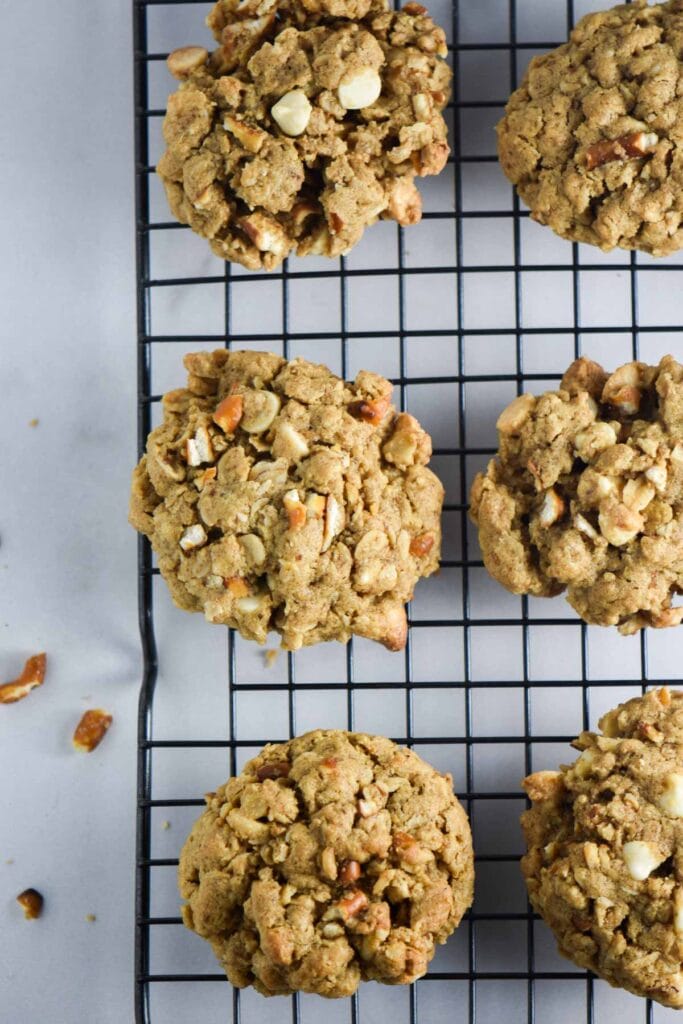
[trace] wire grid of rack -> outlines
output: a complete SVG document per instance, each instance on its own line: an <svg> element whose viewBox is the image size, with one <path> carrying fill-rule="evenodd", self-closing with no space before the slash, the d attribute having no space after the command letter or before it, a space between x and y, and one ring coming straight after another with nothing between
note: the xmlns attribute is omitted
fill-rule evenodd
<svg viewBox="0 0 683 1024"><path fill-rule="evenodd" d="M426 1024L453 1018L481 1024L503 1014L507 1022L663 1021L671 1012L610 988L557 957L551 936L526 905L517 863L521 848L517 818L524 805L518 782L526 772L572 759L567 743L605 710L649 685L679 677L676 630L626 639L582 625L560 598L550 602L511 597L487 579L466 513L470 479L494 452L496 412L518 392L553 387L572 358L586 352L611 368L635 356L654 361L667 350L681 352L681 260L654 261L627 253L604 254L561 241L529 220L496 165L493 127L530 57L557 44L580 15L601 5L590 0L436 0L429 9L447 30L456 68L450 127L453 156L439 179L424 181L425 215L421 225L405 231L389 221L372 228L355 251L342 260L292 259L272 275L250 273L212 259L204 242L170 220L154 174L165 95L173 87L162 63L169 48L206 39L201 22L210 5L193 0L134 0L138 302L138 386L140 447L158 414L159 394L181 382L184 351L228 345L264 348L321 360L348 377L364 366L392 377L400 405L415 412L435 437L434 467L446 484L444 556L440 576L417 587L406 653L392 655L363 641L281 656L273 669L250 644L224 631L172 609L145 540L139 552L139 605L145 669L140 700L136 926L136 1020L148 1024L282 1021L368 1022L387 1020ZM207 946L180 925L174 877L181 840L203 802L198 796L234 772L263 744L321 725L385 732L450 772L471 816L477 855L477 891L474 907L447 946L439 950L427 978L406 989L365 985L358 996L323 1006L314 996L266 1001L249 990L234 993L217 970Z"/></svg>

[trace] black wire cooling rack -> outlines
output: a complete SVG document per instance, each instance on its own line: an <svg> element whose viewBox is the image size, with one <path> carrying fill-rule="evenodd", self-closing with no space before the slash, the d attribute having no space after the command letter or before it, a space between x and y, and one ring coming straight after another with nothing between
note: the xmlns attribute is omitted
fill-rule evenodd
<svg viewBox="0 0 683 1024"><path fill-rule="evenodd" d="M586 351L612 368L633 357L654 361L667 350L680 351L681 264L674 259L657 263L631 254L603 254L561 241L532 223L498 170L492 128L531 55L558 44L578 17L598 3L567 0L440 0L429 9L449 30L456 71L450 115L453 157L437 183L423 182L427 208L421 226L404 230L391 223L371 228L359 249L341 261L293 260L271 275L248 273L207 257L205 243L170 221L153 174L165 96L173 86L162 65L168 49L204 38L200 24L210 5L192 0L134 0L138 345L138 433L140 450L155 419L159 393L182 382L180 357L185 350L235 344L317 356L347 376L364 365L392 376L401 405L415 410L436 438L434 466L447 483L444 560L440 577L418 587L405 654L372 653L358 640L314 663L306 652L281 657L277 678L256 663L254 652L231 633L208 668L199 653L222 632L170 608L146 540L139 547L139 606L144 665L139 711L135 972L137 1021L146 1024L291 1021L335 1021L434 1024L447 1020L524 1022L663 1021L671 1012L613 990L559 958L547 931L528 909L518 871L521 776L571 757L566 744L604 710L649 684L673 680L677 663L674 631L626 639L582 625L563 603L512 598L488 581L465 513L472 475L493 452L495 415L516 392L552 387L573 357ZM216 786L266 740L283 738L320 724L388 732L454 774L456 787L471 816L477 854L477 895L473 909L422 981L403 990L363 986L359 996L323 1006L313 996L269 1001L230 989L201 943L180 925L173 878L184 830L203 803L195 776ZM226 710L219 732L192 722L201 703ZM181 828L161 833L164 815L181 817ZM256 311L256 329L245 327L244 310ZM187 628L188 644L182 649L175 637ZM184 327L187 307L197 315Z"/></svg>

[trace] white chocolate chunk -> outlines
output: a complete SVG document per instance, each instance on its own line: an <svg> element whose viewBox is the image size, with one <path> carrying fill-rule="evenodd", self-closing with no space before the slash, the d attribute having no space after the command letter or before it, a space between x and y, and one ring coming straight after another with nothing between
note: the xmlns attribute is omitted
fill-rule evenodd
<svg viewBox="0 0 683 1024"><path fill-rule="evenodd" d="M181 79L188 77L192 72L205 63L209 56L208 52L205 48L198 46L185 46L170 53L167 59L167 65L169 70L174 77Z"/></svg>
<svg viewBox="0 0 683 1024"><path fill-rule="evenodd" d="M644 522L639 513L629 508L626 504L617 502L603 504L600 510L598 519L600 531L605 539L611 544L617 546L625 545L635 538L644 526Z"/></svg>
<svg viewBox="0 0 683 1024"><path fill-rule="evenodd" d="M288 511L301 504L299 494L296 489L291 489L284 494L283 501L284 506Z"/></svg>
<svg viewBox="0 0 683 1024"><path fill-rule="evenodd" d="M498 431L506 436L518 434L528 419L536 403L536 399L533 395L526 393L516 397L503 411L498 417L496 425Z"/></svg>
<svg viewBox="0 0 683 1024"><path fill-rule="evenodd" d="M197 430L194 438L188 439L186 443L186 460L189 466L195 467L214 460L214 452L209 432L205 426L201 426Z"/></svg>
<svg viewBox="0 0 683 1024"><path fill-rule="evenodd" d="M413 109L417 118L422 121L427 121L430 116L432 108L432 100L430 95L426 93L418 93L411 96Z"/></svg>
<svg viewBox="0 0 683 1024"><path fill-rule="evenodd" d="M185 530L179 542L181 549L186 552L191 551L205 544L208 538L204 527L200 524L194 524Z"/></svg>
<svg viewBox="0 0 683 1024"><path fill-rule="evenodd" d="M664 789L657 801L658 806L663 813L671 817L678 818L683 817L683 774L677 773L670 773L664 779Z"/></svg>
<svg viewBox="0 0 683 1024"><path fill-rule="evenodd" d="M305 504L309 515L312 517L318 518L323 516L325 511L326 501L325 496L312 492L307 495Z"/></svg>
<svg viewBox="0 0 683 1024"><path fill-rule="evenodd" d="M379 73L372 68L366 67L358 70L347 72L340 81L337 92L340 103L347 110L362 109L371 105L379 98L382 88L382 82Z"/></svg>
<svg viewBox="0 0 683 1024"><path fill-rule="evenodd" d="M238 538L239 542L247 556L253 564L260 565L266 560L266 552L262 540L255 534L247 534Z"/></svg>
<svg viewBox="0 0 683 1024"><path fill-rule="evenodd" d="M665 859L650 843L642 841L631 841L623 844L623 858L628 871L633 879L639 881L645 880Z"/></svg>
<svg viewBox="0 0 683 1024"><path fill-rule="evenodd" d="M674 897L674 902L673 925L675 933L680 937L683 937L683 889L679 887L675 890Z"/></svg>
<svg viewBox="0 0 683 1024"><path fill-rule="evenodd" d="M652 483L641 478L637 478L628 481L624 487L623 492L623 503L636 512L641 512L651 501L655 495L655 488Z"/></svg>
<svg viewBox="0 0 683 1024"><path fill-rule="evenodd" d="M280 397L272 391L261 390L255 393L249 404L249 408L245 400L245 411L239 425L249 433L262 433L270 426L278 413L281 405Z"/></svg>
<svg viewBox="0 0 683 1024"><path fill-rule="evenodd" d="M561 496L551 487L546 493L539 514L539 521L542 526L546 528L552 525L561 518L564 512L565 504Z"/></svg>
<svg viewBox="0 0 683 1024"><path fill-rule="evenodd" d="M598 537L598 533L589 521L582 514L577 514L574 519L574 525L577 530L595 541Z"/></svg>
<svg viewBox="0 0 683 1024"><path fill-rule="evenodd" d="M258 595L250 595L238 599L236 603L237 609L244 614L249 614L259 611L262 605L262 598Z"/></svg>
<svg viewBox="0 0 683 1024"><path fill-rule="evenodd" d="M583 776L589 774L592 765L595 759L596 755L595 751L591 748L584 749L574 764L574 770L579 776Z"/></svg>
<svg viewBox="0 0 683 1024"><path fill-rule="evenodd" d="M326 501L325 515L323 535L322 552L326 551L330 546L334 537L342 531L344 520L344 514L339 504L333 495L328 495Z"/></svg>
<svg viewBox="0 0 683 1024"><path fill-rule="evenodd" d="M590 461L597 454L616 444L617 438L616 431L609 423L601 422L595 422L576 435L574 441L576 454L586 462Z"/></svg>
<svg viewBox="0 0 683 1024"><path fill-rule="evenodd" d="M644 475L654 486L658 492L664 491L667 485L667 469L662 465L655 465L646 470Z"/></svg>
<svg viewBox="0 0 683 1024"><path fill-rule="evenodd" d="M305 93L298 89L294 89L284 94L271 108L272 117L284 133L293 137L301 135L306 129L310 119L312 107Z"/></svg>
<svg viewBox="0 0 683 1024"><path fill-rule="evenodd" d="M307 442L300 432L295 429L291 423L284 421L277 427L277 436L279 440L285 444L294 458L299 459L305 458L309 453L309 448Z"/></svg>

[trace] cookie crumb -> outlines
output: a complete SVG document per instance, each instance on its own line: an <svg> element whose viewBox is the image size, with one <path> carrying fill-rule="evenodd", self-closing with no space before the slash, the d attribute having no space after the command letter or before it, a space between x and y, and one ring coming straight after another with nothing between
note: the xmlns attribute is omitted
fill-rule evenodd
<svg viewBox="0 0 683 1024"><path fill-rule="evenodd" d="M171 822L167 820L163 820L161 824L161 828L166 831L170 829L171 827Z"/></svg>
<svg viewBox="0 0 683 1024"><path fill-rule="evenodd" d="M36 428L39 424L39 419L37 418L32 418L28 423L29 427Z"/></svg>
<svg viewBox="0 0 683 1024"><path fill-rule="evenodd" d="M5 864L8 865L12 865L15 863L14 858L9 858L5 860Z"/></svg>
<svg viewBox="0 0 683 1024"><path fill-rule="evenodd" d="M8 704L22 700L29 694L31 690L43 684L46 670L46 653L41 653L26 660L22 674L16 679L0 686L0 703Z"/></svg>
<svg viewBox="0 0 683 1024"><path fill-rule="evenodd" d="M90 753L98 747L112 723L113 717L102 709L92 709L84 712L74 732L73 739L73 746L78 752Z"/></svg>
<svg viewBox="0 0 683 1024"><path fill-rule="evenodd" d="M271 668L275 663L278 657L279 649L267 649L264 653L264 660L267 668Z"/></svg>
<svg viewBox="0 0 683 1024"><path fill-rule="evenodd" d="M43 897L40 892L33 888L28 888L17 896L17 901L23 910L25 919L30 920L34 920L40 917L42 912L44 901Z"/></svg>
<svg viewBox="0 0 683 1024"><path fill-rule="evenodd" d="M96 915L92 913L88 913L85 917L85 921L89 923L94 923L97 919Z"/></svg>

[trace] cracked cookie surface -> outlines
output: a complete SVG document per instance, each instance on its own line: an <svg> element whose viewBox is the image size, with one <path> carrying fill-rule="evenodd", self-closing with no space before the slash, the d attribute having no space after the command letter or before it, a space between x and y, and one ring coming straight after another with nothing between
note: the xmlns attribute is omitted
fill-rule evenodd
<svg viewBox="0 0 683 1024"><path fill-rule="evenodd" d="M607 251L617 246L663 256L683 248L683 29L683 3L679 0L647 6L646 0L585 16L574 29L568 43L531 61L520 88L511 96L498 129L499 156L504 171L532 212L532 217L565 238L595 245Z"/></svg>
<svg viewBox="0 0 683 1024"><path fill-rule="evenodd" d="M638 362L627 363L609 376L601 366L585 358L577 360L563 377L560 390L535 397L526 393L513 401L498 419L499 453L473 482L470 513L479 530L479 541L488 572L513 593L552 597L566 589L569 602L587 623L616 626L626 635L648 625L660 628L681 624L683 607L672 607L672 599L683 591L683 366L667 355L657 367Z"/></svg>
<svg viewBox="0 0 683 1024"><path fill-rule="evenodd" d="M266 996L301 991L337 998L353 994L362 979L394 984L409 983L424 974L438 944L446 941L472 902L474 873L470 830L466 814L453 793L451 776L440 774L410 750L381 737L331 730L317 730L285 743L269 745L234 778L207 797L207 807L190 834L180 856L179 879L184 923L210 942L230 981L239 988L251 985Z"/></svg>
<svg viewBox="0 0 683 1024"><path fill-rule="evenodd" d="M556 771L540 771L526 778L524 785L533 806L521 816L528 849L521 863L531 903L555 934L561 954L613 984L672 1007L683 1006L683 694L662 689L629 701L600 718L600 733L583 732L573 745L582 752L573 764Z"/></svg>
<svg viewBox="0 0 683 1024"><path fill-rule="evenodd" d="M235 627L244 637L264 643L269 629L278 631L284 647L292 650L324 640L348 641L352 633L379 641L392 651L404 647L407 634L406 605L419 578L435 572L439 564L443 486L426 466L431 456L431 440L413 417L391 406L391 384L376 374L361 370L353 383L344 382L325 367L299 359L287 361L271 353L220 350L185 356L189 386L163 396L164 421L148 437L147 450L134 473L130 510L131 523L150 538L161 571L178 606L191 611L203 611L209 621Z"/></svg>
<svg viewBox="0 0 683 1024"><path fill-rule="evenodd" d="M290 252L336 257L349 251L380 215L408 226L421 218L421 199L414 177L439 173L448 158L447 131L442 112L449 96L451 73L445 61L445 36L419 4L410 3L400 12L389 11L383 0L290 0L219 0L207 21L221 45L212 55L199 47L187 47L170 55L169 67L182 81L178 91L170 96L163 131L167 147L157 166L174 216L208 239L214 254L254 270L276 268Z"/></svg>

